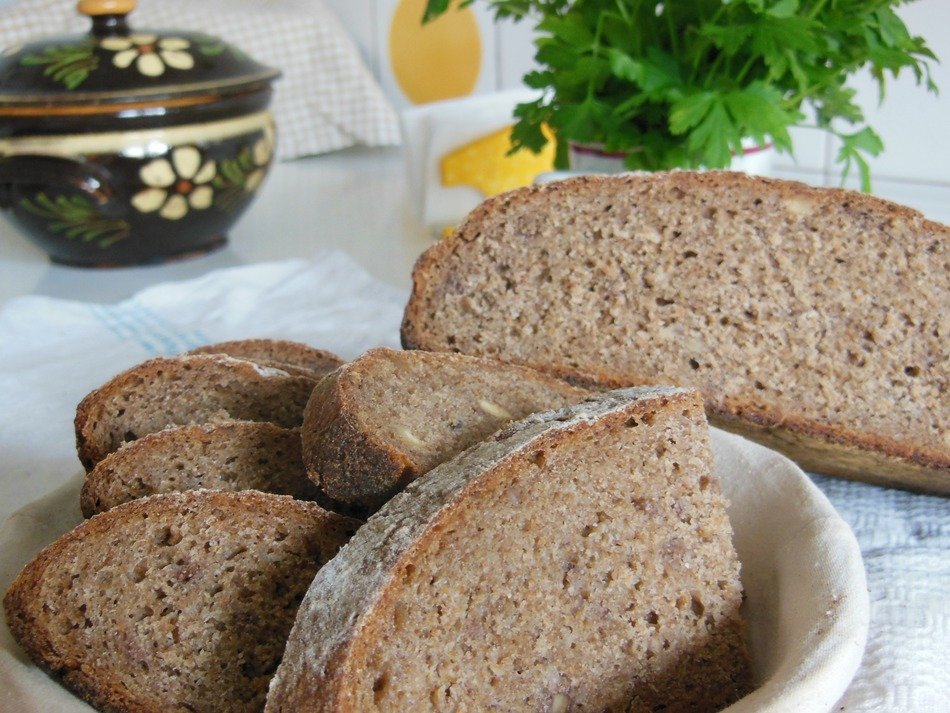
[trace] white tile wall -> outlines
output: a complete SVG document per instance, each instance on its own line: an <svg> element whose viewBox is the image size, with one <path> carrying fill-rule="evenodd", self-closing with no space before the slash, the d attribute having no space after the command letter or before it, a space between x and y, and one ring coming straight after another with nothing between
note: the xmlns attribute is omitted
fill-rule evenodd
<svg viewBox="0 0 950 713"><path fill-rule="evenodd" d="M377 29L376 33L380 66L377 76L383 89L398 109L406 108L411 104L403 94L385 58L389 56L388 43L390 26L393 13L400 0L374 0ZM496 91L498 87L496 61L496 35L492 13L483 5L477 5L473 8L478 24L482 49L482 62L474 93L484 93Z"/></svg>
<svg viewBox="0 0 950 713"><path fill-rule="evenodd" d="M535 67L534 58L535 48L533 44L534 35L530 19L519 22L508 19L497 23L496 29L498 52L498 87L504 89L518 88L522 87L522 76Z"/></svg>
<svg viewBox="0 0 950 713"><path fill-rule="evenodd" d="M868 120L880 133L885 143L885 152L872 163L874 173L882 178L943 185L950 189L950 145L945 136L950 129L950 30L950 3L945 0L920 0L906 5L900 12L911 33L922 35L943 63L932 65L932 76L942 90L938 97L916 86L909 75L888 84L885 102L879 106L876 87L868 75L859 76L854 86L859 90L858 101L866 110Z"/></svg>

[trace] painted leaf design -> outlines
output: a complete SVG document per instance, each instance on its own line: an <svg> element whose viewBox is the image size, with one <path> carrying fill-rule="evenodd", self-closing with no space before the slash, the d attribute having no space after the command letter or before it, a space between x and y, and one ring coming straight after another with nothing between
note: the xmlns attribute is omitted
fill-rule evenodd
<svg viewBox="0 0 950 713"><path fill-rule="evenodd" d="M60 83L70 90L76 89L88 78L90 73L98 69L99 59L94 50L94 46L91 42L76 45L58 46L47 47L42 53L24 56L19 62L25 66L46 66L42 74Z"/></svg>
<svg viewBox="0 0 950 713"><path fill-rule="evenodd" d="M39 193L31 199L25 198L20 201L21 208L48 221L48 229L52 232L60 234L71 240L77 239L87 243L93 243L102 249L107 248L128 237L131 232L131 226L127 221L116 218L110 218L100 215L95 205L88 199L81 196L69 196L61 195L51 198L44 193Z"/></svg>
<svg viewBox="0 0 950 713"><path fill-rule="evenodd" d="M229 213L234 212L257 186L262 178L260 174L261 170L254 161L252 150L249 146L244 146L236 157L219 162L218 173L211 184L216 190L215 204L217 208ZM250 176L254 176L254 180L249 183Z"/></svg>

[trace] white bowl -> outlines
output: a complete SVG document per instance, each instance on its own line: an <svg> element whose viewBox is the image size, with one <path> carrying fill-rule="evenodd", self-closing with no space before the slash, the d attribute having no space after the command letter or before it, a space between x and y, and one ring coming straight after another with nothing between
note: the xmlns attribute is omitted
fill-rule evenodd
<svg viewBox="0 0 950 713"><path fill-rule="evenodd" d="M759 685L753 693L727 709L731 713L826 713L843 694L860 663L868 631L869 601L859 546L849 528L818 489L797 466L779 454L734 435L713 429L712 441L716 472L731 503L729 507L746 595L745 607L754 672ZM0 527L0 591L5 591L19 571L40 549L81 521L77 497L83 481L80 474L58 489L19 510ZM19 649L5 625L0 628L0 709L28 713L88 713L93 710L34 666Z"/></svg>

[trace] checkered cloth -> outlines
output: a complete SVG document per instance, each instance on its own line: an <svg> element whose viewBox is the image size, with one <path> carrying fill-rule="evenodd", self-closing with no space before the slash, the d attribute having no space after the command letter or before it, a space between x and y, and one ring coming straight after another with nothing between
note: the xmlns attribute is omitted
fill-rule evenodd
<svg viewBox="0 0 950 713"><path fill-rule="evenodd" d="M147 31L166 28L208 32L236 45L260 62L283 70L283 78L277 83L273 109L279 129L279 158L286 159L326 152L354 145L397 145L400 141L398 118L337 18L321 0L165 0L144 0L130 18L131 27ZM11 47L41 37L86 31L90 20L74 13L75 2L64 0L19 0L0 6L0 47Z"/></svg>

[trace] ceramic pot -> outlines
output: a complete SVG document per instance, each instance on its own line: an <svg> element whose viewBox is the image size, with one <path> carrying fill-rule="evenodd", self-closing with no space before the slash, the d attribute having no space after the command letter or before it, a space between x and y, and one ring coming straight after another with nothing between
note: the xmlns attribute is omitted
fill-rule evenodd
<svg viewBox="0 0 950 713"><path fill-rule="evenodd" d="M0 59L0 205L55 262L84 266L131 265L162 261L204 252L225 243L227 231L253 199L273 159L276 129L268 107L278 71L259 64L223 41L200 33L131 31L125 17L136 6L133 0L82 0L77 7L93 21L88 35L51 39L7 50Z"/></svg>

